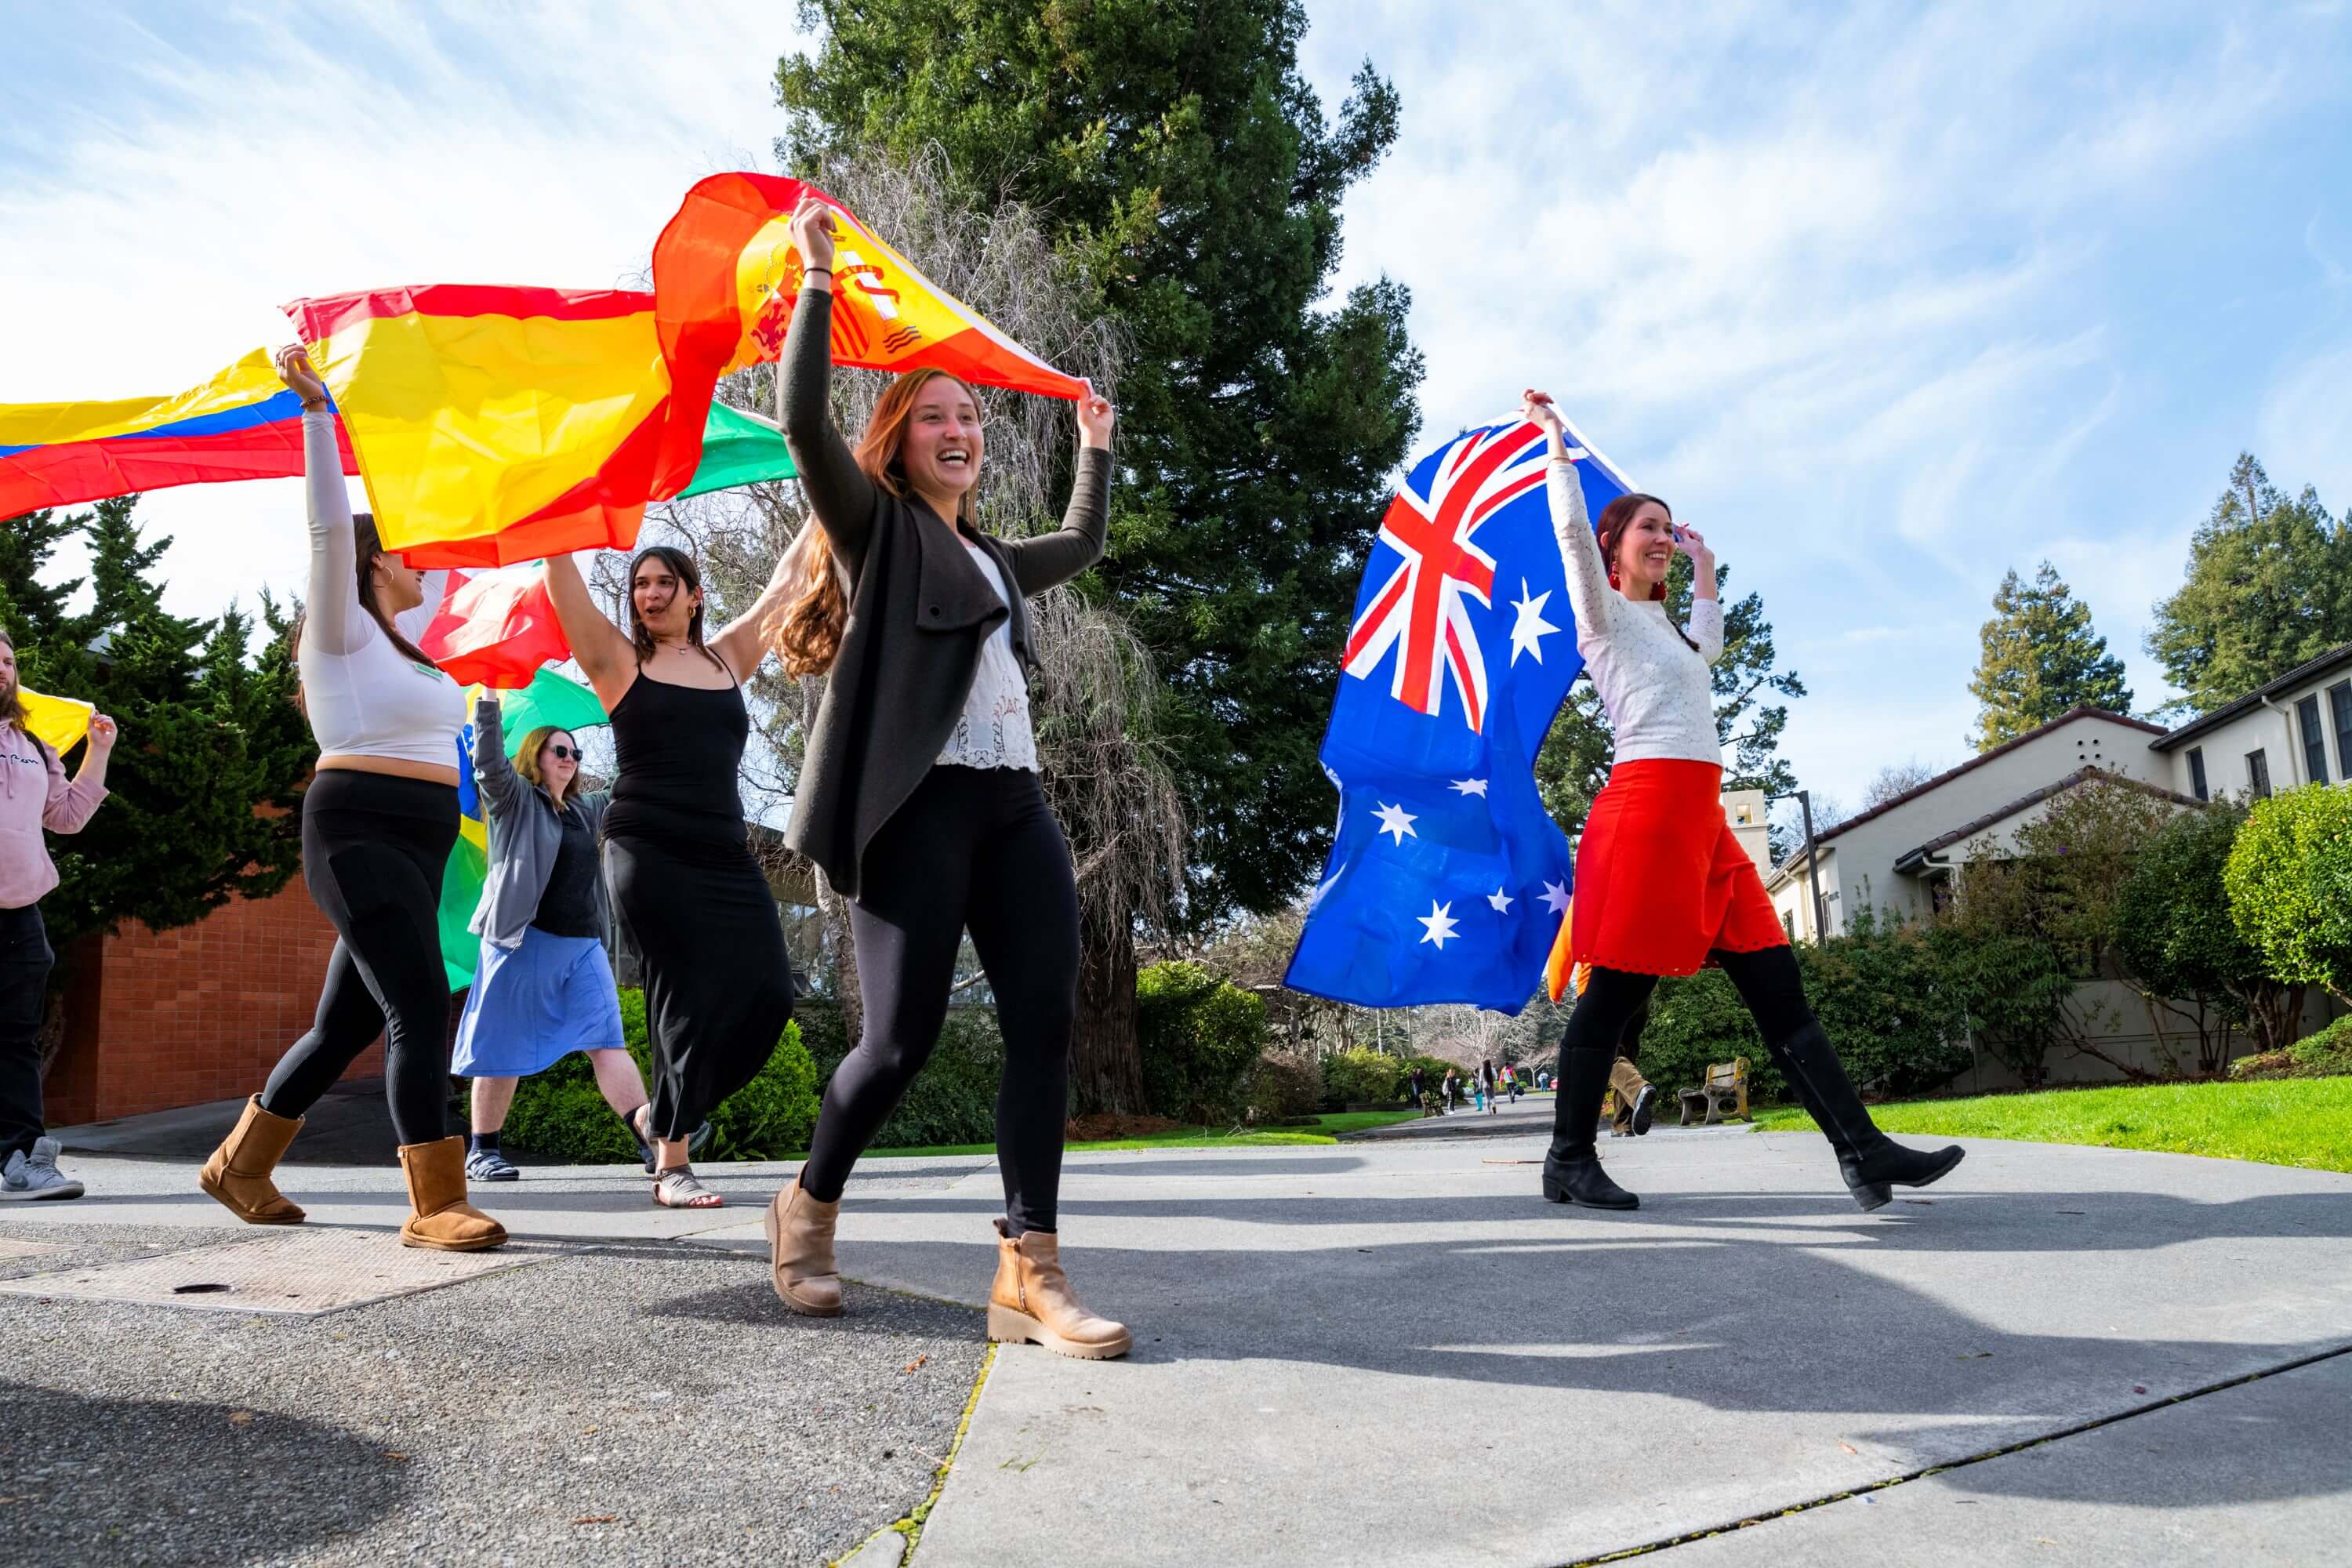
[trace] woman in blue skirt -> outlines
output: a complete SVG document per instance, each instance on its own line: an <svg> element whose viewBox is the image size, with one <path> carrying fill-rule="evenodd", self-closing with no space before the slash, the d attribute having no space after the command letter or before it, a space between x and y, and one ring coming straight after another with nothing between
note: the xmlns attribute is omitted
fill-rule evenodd
<svg viewBox="0 0 2352 1568"><path fill-rule="evenodd" d="M520 1078L539 1073L572 1051L586 1051L602 1094L644 1149L648 1095L640 1071L625 1048L615 984L603 939L608 921L598 840L610 794L579 792L580 750L571 731L546 725L527 733L511 763L505 751L499 699L486 691L476 707L474 766L488 827L488 869L482 898L469 928L482 938L478 968L463 1013L450 1071L471 1079L471 1127L466 1169L472 1181L514 1181L520 1173L499 1150L500 1131Z"/></svg>

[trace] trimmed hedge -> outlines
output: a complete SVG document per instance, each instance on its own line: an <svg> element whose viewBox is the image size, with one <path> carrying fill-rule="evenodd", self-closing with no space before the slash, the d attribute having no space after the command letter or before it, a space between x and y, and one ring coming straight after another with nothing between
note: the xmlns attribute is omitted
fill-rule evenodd
<svg viewBox="0 0 2352 1568"><path fill-rule="evenodd" d="M1147 966L1138 976L1138 1020L1146 1104L1152 1111L1196 1125L1238 1117L1247 1100L1249 1073L1265 1048L1267 1035L1264 999L1236 987L1195 963L1170 962Z"/></svg>
<svg viewBox="0 0 2352 1568"><path fill-rule="evenodd" d="M573 1051L544 1072L521 1080L502 1131L505 1142L554 1163L633 1163L638 1159L636 1141L603 1100L585 1054ZM758 1075L711 1114L715 1138L704 1162L782 1159L806 1149L817 1113L817 1077L796 1021L789 1025ZM618 993L625 1042L642 1074L651 1077L644 998L640 990L625 987Z"/></svg>

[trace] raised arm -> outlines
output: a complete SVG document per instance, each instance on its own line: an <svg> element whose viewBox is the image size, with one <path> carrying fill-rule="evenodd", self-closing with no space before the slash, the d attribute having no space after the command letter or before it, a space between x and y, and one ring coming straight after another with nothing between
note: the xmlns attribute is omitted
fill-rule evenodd
<svg viewBox="0 0 2352 1568"><path fill-rule="evenodd" d="M357 590L354 524L344 483L334 416L324 387L301 348L280 350L277 362L279 375L301 400L310 552L302 633L304 642L320 654L344 655L354 651L375 628L361 606Z"/></svg>
<svg viewBox="0 0 2352 1568"><path fill-rule="evenodd" d="M1580 477L1568 454L1564 425L1548 395L1530 392L1522 408L1522 416L1545 429L1551 447L1546 485L1557 542L1565 570L1566 584L1580 637L1601 632L1609 624L1614 602L1623 603L1609 585L1607 570L1585 505Z"/></svg>
<svg viewBox="0 0 2352 1568"><path fill-rule="evenodd" d="M788 601L792 595L791 552L782 552L769 581L753 604L709 641L709 646L717 653L738 681L748 680L769 651L761 632L772 614Z"/></svg>
<svg viewBox="0 0 2352 1568"><path fill-rule="evenodd" d="M1725 621L1716 576L1717 563L1714 554L1698 531L1685 525L1675 529L1675 548L1691 561L1694 573L1694 598L1685 633L1710 666L1717 662L1722 655L1725 638Z"/></svg>
<svg viewBox="0 0 2352 1568"><path fill-rule="evenodd" d="M71 783L67 782L59 757L45 744L36 743L47 766L47 787L42 819L45 828L68 835L80 831L108 795L105 784L108 761L118 733L114 720L100 713L90 720L84 761Z"/></svg>
<svg viewBox="0 0 2352 1568"><path fill-rule="evenodd" d="M635 648L619 628L598 608L572 555L550 556L543 564L543 575L560 625L577 661L608 711L618 702L636 675Z"/></svg>
<svg viewBox="0 0 2352 1568"><path fill-rule="evenodd" d="M865 550L877 503L877 489L857 466L851 450L832 421L829 403L834 247L830 209L814 197L804 197L792 218L792 234L806 268L779 362L780 425L812 511L855 574Z"/></svg>
<svg viewBox="0 0 2352 1568"><path fill-rule="evenodd" d="M1108 400L1090 395L1079 405L1080 447L1072 495L1061 528L1055 532L1006 544L1020 591L1024 596L1038 594L1081 573L1103 558L1107 533L1108 491L1110 479L1109 439L1116 414Z"/></svg>
<svg viewBox="0 0 2352 1568"><path fill-rule="evenodd" d="M418 605L393 617L394 626L413 643L421 642L425 632L438 614L447 589L448 572L444 568L425 572L421 581L422 600Z"/></svg>
<svg viewBox="0 0 2352 1568"><path fill-rule="evenodd" d="M473 760L476 781L491 813L502 816L511 809L526 786L508 758L504 748L500 699L496 692L486 689L477 700L474 714L475 732Z"/></svg>

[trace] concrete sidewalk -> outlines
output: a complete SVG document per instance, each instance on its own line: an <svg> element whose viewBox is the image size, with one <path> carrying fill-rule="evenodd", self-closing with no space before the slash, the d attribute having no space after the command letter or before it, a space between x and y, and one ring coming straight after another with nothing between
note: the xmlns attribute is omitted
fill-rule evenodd
<svg viewBox="0 0 2352 1568"><path fill-rule="evenodd" d="M992 1270L999 1177L985 1159L870 1161L844 1209L840 1251L853 1312L831 1324L790 1318L767 1296L757 1208L789 1168L714 1167L735 1208L688 1215L652 1210L633 1171L541 1171L479 1196L514 1229L529 1265L265 1330L230 1312L0 1296L1 1394L40 1423L107 1421L121 1411L196 1437L233 1416L171 1414L236 1399L279 1440L349 1468L350 1531L307 1545L235 1521L210 1458L142 1447L140 1486L118 1499L86 1471L37 1471L12 1419L1 1430L0 1546L7 1562L73 1561L93 1529L213 1527L222 1550L144 1560L372 1562L398 1552L529 1563L817 1561L849 1551L881 1521L920 1515L917 1566L1202 1562L1561 1565L1643 1548L1670 1562L2248 1563L2326 1561L2352 1524L2352 1177L2183 1157L1984 1142L1947 1184L1866 1217L1851 1207L1818 1137L1696 1130L1601 1145L1614 1174L1645 1199L1633 1215L1557 1209L1536 1194L1539 1136L1071 1156L1064 1193L1064 1242L1081 1293L1138 1331L1130 1361L1096 1364L1006 1348L982 1374L980 1313ZM69 1160L92 1199L0 1211L0 1235L67 1249L0 1259L0 1274L111 1267L152 1237L251 1244L171 1163ZM383 1237L403 1212L394 1173L304 1167L287 1184L317 1223ZM579 1426L635 1434L608 1456L616 1485L580 1490ZM481 1352L496 1441L474 1430L463 1371ZM379 1402L382 1347L408 1350L406 1402ZM981 1390L937 1500L924 1505L974 1378ZM262 1347L310 1375L257 1378L247 1356ZM217 1273L218 1247L170 1255L183 1276ZM681 1377L689 1405L667 1426L651 1398ZM388 1490L373 1443L412 1455ZM454 1463L415 1434L421 1426L461 1444Z"/></svg>

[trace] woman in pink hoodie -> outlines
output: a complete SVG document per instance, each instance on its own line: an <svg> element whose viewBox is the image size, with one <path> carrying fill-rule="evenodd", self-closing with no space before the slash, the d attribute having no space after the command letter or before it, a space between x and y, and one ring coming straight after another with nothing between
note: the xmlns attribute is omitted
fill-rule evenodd
<svg viewBox="0 0 2352 1568"><path fill-rule="evenodd" d="M83 1184L65 1178L57 1169L58 1141L45 1135L38 1033L44 1017L47 979L54 961L37 902L59 881L42 832L77 833L106 797L104 779L117 726L104 714L91 719L84 762L69 784L57 753L29 731L19 692L14 643L0 631L0 1199L70 1199L83 1194Z"/></svg>

